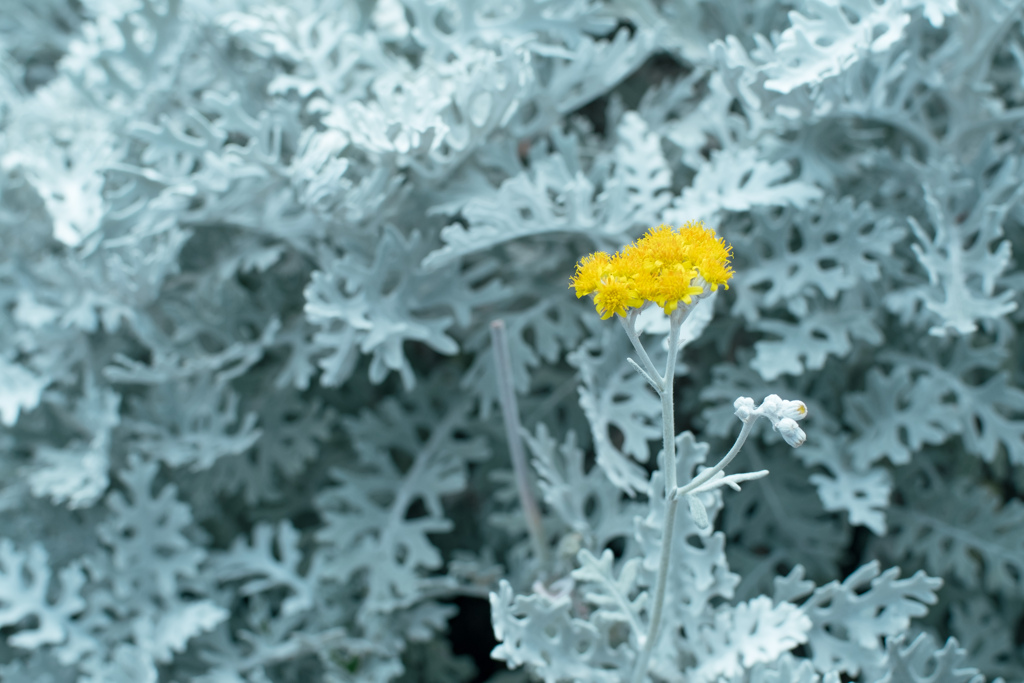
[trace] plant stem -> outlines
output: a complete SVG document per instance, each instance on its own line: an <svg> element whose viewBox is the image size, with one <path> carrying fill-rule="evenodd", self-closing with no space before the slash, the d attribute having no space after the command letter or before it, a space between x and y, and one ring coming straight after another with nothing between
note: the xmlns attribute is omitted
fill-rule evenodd
<svg viewBox="0 0 1024 683"><path fill-rule="evenodd" d="M663 451L665 475L665 496L667 502L677 485L677 471L675 453L674 396L674 380L680 330L684 312L677 309L670 317L670 327L665 375L662 379L663 389L661 393L663 420Z"/></svg>
<svg viewBox="0 0 1024 683"><path fill-rule="evenodd" d="M672 381L667 381L667 389L661 394L666 426L664 433L665 444L664 454L666 510L652 612L647 635L633 672L631 683L643 683L647 672L651 655L659 637L674 535L675 520L679 501L682 496L694 490L723 470L739 452L750 433L756 418L744 421L742 429L730 451L713 467L703 470L687 484L681 487L676 486L676 473L674 427L674 411L672 391ZM670 333L670 349L674 349L678 336L678 326L673 324ZM666 374L674 368L674 354L671 354Z"/></svg>
<svg viewBox="0 0 1024 683"><path fill-rule="evenodd" d="M646 371L650 378L661 385L655 389L661 394L664 388L664 380L657 371L649 355L643 346L636 331L635 324L639 314L638 309L631 309L625 319L617 316L640 359L642 367Z"/></svg>
<svg viewBox="0 0 1024 683"><path fill-rule="evenodd" d="M678 497L667 502L663 534L662 545L656 582L653 611L648 629L648 633L644 641L643 648L637 660L632 677L632 683L643 683L648 670L649 662L659 635L664 604L674 531L674 527L678 503Z"/></svg>
<svg viewBox="0 0 1024 683"><path fill-rule="evenodd" d="M720 462L713 467L703 470L687 484L675 491L673 495L676 499L692 491L709 480L715 475L723 470L735 457L739 452L748 437L756 419L749 419L744 422L740 432L733 446Z"/></svg>
<svg viewBox="0 0 1024 683"><path fill-rule="evenodd" d="M510 456L512 462L518 494L525 518L532 546L540 568L540 573L543 578L549 569L547 542L539 506L530 487L528 468L522 440L522 428L518 406L512 379L512 370L506 330L503 320L499 319L492 322L490 328L495 359L499 399L502 411Z"/></svg>
<svg viewBox="0 0 1024 683"><path fill-rule="evenodd" d="M661 386L659 393L662 405L663 421L663 464L665 479L664 493L666 505L661 547L651 615L647 633L642 642L643 646L635 665L631 683L642 683L647 673L649 662L660 633L673 541L675 520L679 499L673 495L677 487L677 469L675 449L674 406L674 379L680 329L685 312L678 310L671 315L666 366L664 376L655 375ZM640 345L634 326L630 324L627 328L635 347ZM647 354L643 352L642 356L650 364Z"/></svg>

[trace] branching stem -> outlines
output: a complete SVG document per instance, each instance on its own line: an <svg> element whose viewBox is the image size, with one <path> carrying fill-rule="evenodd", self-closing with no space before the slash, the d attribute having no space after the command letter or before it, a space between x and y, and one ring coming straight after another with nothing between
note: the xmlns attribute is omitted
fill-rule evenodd
<svg viewBox="0 0 1024 683"><path fill-rule="evenodd" d="M642 683L646 675L653 650L660 634L674 533L678 499L672 495L677 487L677 471L675 450L674 401L674 380L680 328L686 312L678 310L670 317L670 326L665 374L658 374L640 341L635 329L635 317L629 318L625 325L627 333L655 381L660 385L658 392L661 398L663 418L663 466L665 474L665 489L666 509L652 611L646 636L641 639L642 647L633 670L632 683Z"/></svg>
<svg viewBox="0 0 1024 683"><path fill-rule="evenodd" d="M658 374L639 340L635 327L635 315L624 321L624 326L645 367L636 369L649 373L661 399L663 418L663 465L665 481L664 493L666 506L658 568L647 634L638 641L643 645L634 667L631 683L643 683L647 674L651 657L661 632L666 591L674 537L674 529L679 500L683 496L697 489L717 475L736 457L749 435L756 418L745 420L735 443L725 456L715 466L702 471L683 487L677 486L677 467L675 447L674 404L674 380L680 330L687 311L677 309L670 317L670 325L665 375ZM750 477L764 476L765 472Z"/></svg>
<svg viewBox="0 0 1024 683"><path fill-rule="evenodd" d="M655 387L659 394L663 393L664 389L664 380L658 372L646 350L643 346L636 330L636 322L640 312L639 309L631 309L625 318L615 316L623 326L630 340L640 359L643 368L646 372L648 381L653 380L659 384Z"/></svg>

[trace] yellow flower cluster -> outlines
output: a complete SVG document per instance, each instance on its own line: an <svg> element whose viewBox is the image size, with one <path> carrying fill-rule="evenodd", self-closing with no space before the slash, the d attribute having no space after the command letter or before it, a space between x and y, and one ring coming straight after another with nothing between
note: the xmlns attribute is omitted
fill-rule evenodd
<svg viewBox="0 0 1024 683"><path fill-rule="evenodd" d="M593 293L595 308L604 320L615 314L625 316L628 309L641 307L645 301L654 302L670 315L681 303L689 305L696 296L716 290L720 285L726 286L733 273L729 262L732 248L700 222L691 222L676 230L666 224L653 228L639 239L613 255L599 251L584 257L577 263L576 272L570 283L578 298Z"/></svg>

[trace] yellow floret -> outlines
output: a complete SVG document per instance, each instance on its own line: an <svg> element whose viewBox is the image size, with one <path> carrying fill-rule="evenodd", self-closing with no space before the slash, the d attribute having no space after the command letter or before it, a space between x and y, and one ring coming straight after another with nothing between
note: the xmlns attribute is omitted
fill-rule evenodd
<svg viewBox="0 0 1024 683"><path fill-rule="evenodd" d="M669 226L663 224L649 230L638 241L635 248L649 268L663 267L680 264L687 260L685 245L679 238L680 236Z"/></svg>
<svg viewBox="0 0 1024 683"><path fill-rule="evenodd" d="M643 265L642 261L632 249L633 245L629 245L611 257L609 271L611 274L621 278L632 279L636 278L639 273L643 272Z"/></svg>
<svg viewBox="0 0 1024 683"><path fill-rule="evenodd" d="M599 251L582 258L576 267L576 272L570 282L570 287L575 288L577 297L578 298L594 292L603 276L609 273L609 269L611 258L607 253Z"/></svg>
<svg viewBox="0 0 1024 683"><path fill-rule="evenodd" d="M666 314L671 314L678 306L680 302L690 306L693 297L703 293L703 287L694 283L698 271L677 267L662 272L659 281L659 295L655 302L664 309Z"/></svg>
<svg viewBox="0 0 1024 683"><path fill-rule="evenodd" d="M689 246L690 255L700 274L713 290L722 285L728 288L727 282L734 275L729 262L731 256L732 248L726 245L723 239L717 236L713 230L706 228L699 222L687 224L680 229L680 236Z"/></svg>
<svg viewBox="0 0 1024 683"><path fill-rule="evenodd" d="M628 279L614 276L606 276L598 285L594 300L595 307L602 319L607 319L616 314L626 317L627 309L639 307L644 303Z"/></svg>
<svg viewBox="0 0 1024 683"><path fill-rule="evenodd" d="M652 301L657 301L661 291L661 284L659 278L655 277L648 269L639 269L632 279L634 288L638 296L641 300Z"/></svg>

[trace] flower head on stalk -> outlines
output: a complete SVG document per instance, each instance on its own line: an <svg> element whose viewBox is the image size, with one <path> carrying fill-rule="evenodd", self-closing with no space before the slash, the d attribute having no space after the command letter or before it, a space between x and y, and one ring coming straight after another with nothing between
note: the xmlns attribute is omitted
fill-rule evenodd
<svg viewBox="0 0 1024 683"><path fill-rule="evenodd" d="M594 293L594 306L604 320L617 313L624 317L630 308L639 308L647 302L654 302L670 315L681 303L688 306L723 285L728 289L728 280L734 275L730 265L731 247L700 221L688 223L677 230L667 225L661 225L649 230L638 240L612 255L599 251L584 257L577 264L570 286L576 290L577 298Z"/></svg>

